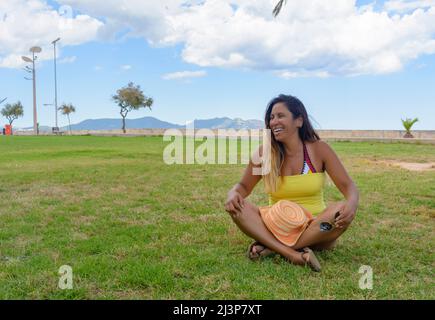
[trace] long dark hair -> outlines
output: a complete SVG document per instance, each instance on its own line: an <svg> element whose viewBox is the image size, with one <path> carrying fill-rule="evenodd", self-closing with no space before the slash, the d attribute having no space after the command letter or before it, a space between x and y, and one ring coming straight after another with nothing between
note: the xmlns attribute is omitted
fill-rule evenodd
<svg viewBox="0 0 435 320"><path fill-rule="evenodd" d="M278 103L283 103L292 114L294 119L302 117L303 121L303 124L301 128L299 128L299 135L300 139L304 142L314 142L321 139L320 138L313 128L310 121L305 107L303 103L297 98L293 96L289 95L284 95L282 94L277 97L271 100L268 105L265 116L265 124L267 129L270 129L270 116L274 105Z"/></svg>
<svg viewBox="0 0 435 320"><path fill-rule="evenodd" d="M298 129L299 136L302 142L314 142L320 140L319 136L313 128L310 121L305 107L299 99L293 96L282 94L270 101L266 109L265 120L266 129L270 129L270 118L272 110L275 104L279 103L283 103L292 114L294 119L302 117L303 123L302 127ZM276 184L284 161L285 153L284 145L275 139L273 133L271 136L271 169L268 174L264 176L266 191L270 193L276 191Z"/></svg>

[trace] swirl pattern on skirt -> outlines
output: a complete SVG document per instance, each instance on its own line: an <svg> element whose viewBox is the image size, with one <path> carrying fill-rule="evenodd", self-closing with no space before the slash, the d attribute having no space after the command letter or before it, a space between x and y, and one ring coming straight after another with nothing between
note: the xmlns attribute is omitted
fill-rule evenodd
<svg viewBox="0 0 435 320"><path fill-rule="evenodd" d="M271 206L259 207L262 219L266 226L277 239L286 245L290 246L294 245L313 219L312 214L296 203L286 200L281 200Z"/></svg>

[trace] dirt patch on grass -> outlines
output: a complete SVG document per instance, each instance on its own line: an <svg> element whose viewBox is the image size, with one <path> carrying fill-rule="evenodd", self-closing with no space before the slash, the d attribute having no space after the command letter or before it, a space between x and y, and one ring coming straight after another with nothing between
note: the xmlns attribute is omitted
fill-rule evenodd
<svg viewBox="0 0 435 320"><path fill-rule="evenodd" d="M428 207L424 206L420 206L413 208L410 213L411 214L415 216L423 216L434 219L435 217L435 209L433 208Z"/></svg>
<svg viewBox="0 0 435 320"><path fill-rule="evenodd" d="M423 163L402 162L391 160L384 160L380 161L373 161L376 163L384 164L388 166L398 167L411 171L435 171L435 162Z"/></svg>

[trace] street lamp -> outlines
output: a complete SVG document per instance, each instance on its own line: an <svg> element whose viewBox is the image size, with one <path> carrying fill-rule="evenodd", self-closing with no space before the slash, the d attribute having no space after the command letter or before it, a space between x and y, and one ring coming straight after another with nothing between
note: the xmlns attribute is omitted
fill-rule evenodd
<svg viewBox="0 0 435 320"><path fill-rule="evenodd" d="M57 127L52 127L52 133L54 134L58 134L59 132L59 128ZM55 104L53 103L46 103L42 105L46 106L55 106Z"/></svg>
<svg viewBox="0 0 435 320"><path fill-rule="evenodd" d="M57 75L56 56L56 43L61 39L59 38L58 38L52 42L52 43L54 47L54 68L55 86L55 105L54 103L55 109L55 128L53 128L53 132L58 131L58 116L57 97Z"/></svg>
<svg viewBox="0 0 435 320"><path fill-rule="evenodd" d="M34 130L34 134L38 135L39 131L37 119L37 115L36 96L36 79L35 62L37 58L37 56L35 56L35 53L39 53L43 50L39 47L35 46L30 49L30 52L32 52L32 59L29 58L25 56L22 56L22 58L25 62L32 63L32 69L28 66L25 67L25 71L29 73L32 73L32 77L31 79L27 78L24 79L28 80L33 80L33 114Z"/></svg>

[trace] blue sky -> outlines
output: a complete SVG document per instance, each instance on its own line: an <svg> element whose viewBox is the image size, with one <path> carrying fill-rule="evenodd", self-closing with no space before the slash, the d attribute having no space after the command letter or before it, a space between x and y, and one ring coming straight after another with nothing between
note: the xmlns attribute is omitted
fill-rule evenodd
<svg viewBox="0 0 435 320"><path fill-rule="evenodd" d="M418 130L435 130L435 54L419 54L417 58L408 59L399 70L385 73L368 72L360 75L330 73L326 78L313 75L286 78L278 76L272 69L264 66L251 68L245 66L211 65L207 66L186 61L182 54L187 44L183 41L170 45L151 46L146 37L131 34L121 38L119 34L123 32L122 27L112 39L96 38L74 46L60 42L61 51L57 61L72 57L73 62L58 63L58 88L59 102L73 103L78 111L71 116L73 124L86 119L119 118L119 109L111 100L111 95L130 81L140 84L145 94L152 97L155 101L153 108L130 113L128 118L151 116L174 123L183 124L188 120L224 117L250 119L262 119L268 100L281 93L296 95L303 101L317 128L322 129L402 129L401 118L417 117L421 120L413 126ZM20 68L0 67L0 98L7 97L7 102L22 101L26 116L15 121L15 127L32 126L32 83L23 79L25 72ZM53 62L47 57L37 65L38 115L40 124L52 126L54 122L54 107L42 105L54 101ZM201 71L206 73L204 77L170 80L163 79L163 75L183 71ZM80 7L73 15L88 14L100 20L105 18ZM58 10L60 2L49 1L48 5L54 10ZM383 2L377 1L372 10L382 10ZM372 3L368 1L358 1L357 6ZM59 115L61 126L67 121ZM6 123L4 118L0 123Z"/></svg>

